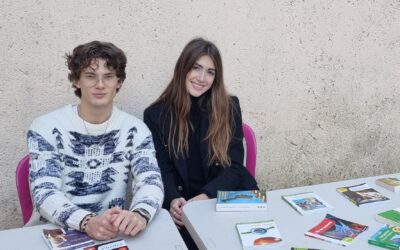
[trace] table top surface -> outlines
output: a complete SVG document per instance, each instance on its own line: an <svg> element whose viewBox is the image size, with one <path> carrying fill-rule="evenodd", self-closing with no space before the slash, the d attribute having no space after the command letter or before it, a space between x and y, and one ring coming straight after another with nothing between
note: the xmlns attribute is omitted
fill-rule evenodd
<svg viewBox="0 0 400 250"><path fill-rule="evenodd" d="M392 192L375 184L375 180L382 177L399 177L400 174L388 175L364 178L293 188L276 190L267 192L268 206L267 211L247 212L215 212L216 199L188 203L183 207L185 224L195 241L201 249L224 249L237 250L242 249L239 237L236 228L236 223L260 221L269 220L273 219L276 223L279 230L284 241L284 246L273 249L289 249L292 247L304 247L329 250L338 249L377 250L382 249L368 244L368 240L383 224L376 221L373 217L378 213L393 208L400 207L400 193ZM325 216L327 212L339 218L369 226L368 230L360 234L351 245L346 247L305 236L304 233L318 224ZM359 184L364 182L368 183L373 188L390 198L390 202L361 207L356 206L336 191L336 188ZM281 198L282 195L288 195L313 191L333 206L333 209L312 214L306 215L300 214Z"/></svg>
<svg viewBox="0 0 400 250"><path fill-rule="evenodd" d="M134 237L122 236L117 238L123 238L130 249L134 250L139 249L154 249L177 250L185 250L187 248L176 227L169 214L166 210L162 209L156 216L145 230ZM34 250L38 250L49 249L41 234L43 228L57 228L57 226L50 224L45 224L43 225L33 226L0 231L0 239L1 245L0 249L14 250L21 250L25 249Z"/></svg>

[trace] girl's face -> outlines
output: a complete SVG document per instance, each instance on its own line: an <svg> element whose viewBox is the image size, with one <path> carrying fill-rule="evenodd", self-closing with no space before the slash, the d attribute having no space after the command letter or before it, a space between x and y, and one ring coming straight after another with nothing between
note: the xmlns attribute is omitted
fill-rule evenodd
<svg viewBox="0 0 400 250"><path fill-rule="evenodd" d="M198 97L204 94L208 90L210 89L214 81L216 72L214 64L212 60L209 55L204 55L199 58L193 66L191 70L187 73L186 78L186 88L190 95L194 97Z"/></svg>

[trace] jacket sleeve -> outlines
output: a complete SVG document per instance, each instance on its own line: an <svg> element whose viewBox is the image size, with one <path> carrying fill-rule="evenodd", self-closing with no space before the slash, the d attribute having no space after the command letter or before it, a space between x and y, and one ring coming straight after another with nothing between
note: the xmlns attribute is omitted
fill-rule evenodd
<svg viewBox="0 0 400 250"><path fill-rule="evenodd" d="M46 126L45 122L35 121L31 126L27 134L28 147L30 156L29 179L30 187L34 205L34 209L38 211L40 215L50 222L57 224L63 227L70 227L79 231L79 225L81 221L90 211L85 210L78 207L67 198L64 193L60 191L63 183L61 171L62 167L60 156L57 149L57 139L52 136L52 131L45 131Z"/></svg>
<svg viewBox="0 0 400 250"><path fill-rule="evenodd" d="M149 212L153 219L156 212L161 209L162 203L164 196L164 189L161 175L156 159L152 136L147 127L143 124L140 128L141 132L136 134L135 139L137 142L135 148L134 157L131 163L132 167L133 180L132 183L132 200L130 208L131 211L138 208L143 208Z"/></svg>
<svg viewBox="0 0 400 250"><path fill-rule="evenodd" d="M231 161L231 165L226 168L222 168L222 166L211 166L211 168L216 167L221 168L217 176L207 183L202 189L203 192L207 194L211 198L216 198L218 190L238 190L244 186L248 189L257 189L257 184L253 177L251 177L247 170L243 165L244 156L243 137L242 122L241 111L239 101L237 97L231 97L232 111L234 122L233 128L232 139L229 145L228 151L228 155ZM248 185L243 185L243 181L251 183L245 183Z"/></svg>
<svg viewBox="0 0 400 250"><path fill-rule="evenodd" d="M168 150L167 141L163 138L168 138L168 135L164 134L166 132L161 125L165 122L161 118L161 111L156 109L151 109L149 108L144 111L144 121L152 133L153 135L153 139L156 152L156 155L163 180L165 194L163 207L169 210L170 202L176 198L181 197L177 189L177 184L175 178L175 168L172 160L169 154Z"/></svg>

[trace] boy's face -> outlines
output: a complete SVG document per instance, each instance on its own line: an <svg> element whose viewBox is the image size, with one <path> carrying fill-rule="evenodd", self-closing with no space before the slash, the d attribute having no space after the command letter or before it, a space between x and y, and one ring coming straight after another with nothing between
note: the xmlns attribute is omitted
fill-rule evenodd
<svg viewBox="0 0 400 250"><path fill-rule="evenodd" d="M106 60L102 59L93 60L90 66L82 70L79 80L75 81L75 86L81 90L81 105L85 106L85 108L93 109L109 107L112 106L113 100L117 92L117 89L121 87L122 83L116 75L115 70L107 67Z"/></svg>

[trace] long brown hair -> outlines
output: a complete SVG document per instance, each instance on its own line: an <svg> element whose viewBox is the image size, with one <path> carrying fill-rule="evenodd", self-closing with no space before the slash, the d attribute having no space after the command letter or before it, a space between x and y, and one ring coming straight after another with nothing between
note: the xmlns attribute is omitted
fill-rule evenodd
<svg viewBox="0 0 400 250"><path fill-rule="evenodd" d="M225 167L229 167L230 163L230 159L228 155L228 150L229 144L232 138L232 127L233 123L231 103L224 85L222 60L218 48L211 42L201 38L197 38L192 40L186 45L181 53L175 66L173 77L164 91L156 101L156 103L160 102L167 106L170 118L168 144L169 147L176 157L180 154L188 155L188 141L190 125L190 121L189 117L192 103L190 95L187 90L185 82L187 74L191 71L197 60L204 55L208 55L213 61L215 68L215 76L213 84L206 94L210 96L207 100L207 105L209 113L209 126L206 137L203 139L208 142L209 154L208 164L218 163Z"/></svg>

